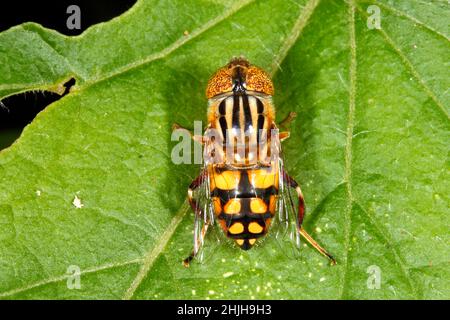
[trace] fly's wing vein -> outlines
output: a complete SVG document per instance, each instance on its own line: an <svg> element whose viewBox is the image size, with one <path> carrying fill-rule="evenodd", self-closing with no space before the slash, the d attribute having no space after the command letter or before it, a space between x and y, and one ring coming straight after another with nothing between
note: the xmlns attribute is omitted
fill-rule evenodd
<svg viewBox="0 0 450 320"><path fill-rule="evenodd" d="M284 252L288 253L289 258L290 256L297 257L299 253L300 243L300 235L298 225L299 224L298 217L298 202L297 198L294 194L295 190L289 187L286 181L285 177L286 171L285 173L283 158L282 160L281 154L278 160L279 180L279 194L277 204L275 221L271 231L273 237L275 237L277 243Z"/></svg>
<svg viewBox="0 0 450 320"><path fill-rule="evenodd" d="M200 179L199 184L192 196L195 201L195 205L194 212L195 210L194 227L194 251L196 255L203 245L207 230L214 222L214 214L212 210L212 204L210 195L209 190L209 175L205 166L200 175Z"/></svg>

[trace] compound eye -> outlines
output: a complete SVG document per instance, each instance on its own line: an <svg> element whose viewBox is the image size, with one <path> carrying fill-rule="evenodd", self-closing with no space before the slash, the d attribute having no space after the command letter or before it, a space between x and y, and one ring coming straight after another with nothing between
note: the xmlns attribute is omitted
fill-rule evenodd
<svg viewBox="0 0 450 320"><path fill-rule="evenodd" d="M249 90L263 93L269 95L274 95L274 89L272 81L269 75L265 71L258 67L254 66L250 66L247 71L246 80L246 89Z"/></svg>
<svg viewBox="0 0 450 320"><path fill-rule="evenodd" d="M232 92L233 88L232 73L230 68L226 67L223 67L216 72L210 79L207 86L206 93L207 98L209 99L217 95L228 92Z"/></svg>

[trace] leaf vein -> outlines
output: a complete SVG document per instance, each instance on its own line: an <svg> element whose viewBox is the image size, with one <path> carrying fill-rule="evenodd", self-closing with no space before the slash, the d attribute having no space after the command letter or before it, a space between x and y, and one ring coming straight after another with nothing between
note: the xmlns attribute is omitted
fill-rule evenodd
<svg viewBox="0 0 450 320"><path fill-rule="evenodd" d="M430 26L416 18L410 15L405 12L384 3L381 3L377 1L377 5L378 5L397 15L404 17L413 22L427 29L433 33L439 36L444 38L445 40L450 41L450 40L446 35L442 33Z"/></svg>
<svg viewBox="0 0 450 320"><path fill-rule="evenodd" d="M29 25L25 24L21 26L24 31L33 33L38 36L47 47L63 60L71 73L80 77L80 76L74 69L72 65L66 56L65 56L58 51L38 32L34 30L28 29L28 26Z"/></svg>
<svg viewBox="0 0 450 320"><path fill-rule="evenodd" d="M373 226L382 238L387 245L387 246L391 251L405 278L406 278L409 286L414 295L418 299L422 299L416 289L416 285L412 281L408 270L405 266L405 260L395 245L392 244L392 240L387 231L382 229L380 223L376 223L373 219L371 215L357 202L355 202L361 210L366 216L371 225Z"/></svg>
<svg viewBox="0 0 450 320"><path fill-rule="evenodd" d="M345 150L345 159L344 180L347 186L347 201L345 213L345 252L344 273L342 279L340 298L344 297L348 274L349 262L349 251L351 231L352 221L352 216L351 218L353 202L352 185L351 181L352 177L352 145L354 125L355 111L356 85L356 68L357 64L356 59L356 46L355 23L355 4L353 0L349 0L348 4L350 49L350 63L349 74L350 78L349 95L349 105L347 129L347 134Z"/></svg>
<svg viewBox="0 0 450 320"><path fill-rule="evenodd" d="M135 69L157 60L164 58L184 45L214 27L254 1L254 0L243 1L237 2L222 14L210 20L201 27L193 31L190 36L183 36L159 52L153 53L142 59L125 65L101 77L92 79L87 81L83 86L88 87L99 82L110 79L114 77Z"/></svg>
<svg viewBox="0 0 450 320"><path fill-rule="evenodd" d="M274 61L271 66L270 71L272 78L278 70L281 69L281 64L284 60L290 50L296 42L301 34L303 30L308 23L313 13L321 0L310 0L301 11L289 35L286 39L278 53L274 58Z"/></svg>
<svg viewBox="0 0 450 320"><path fill-rule="evenodd" d="M443 113L449 120L450 116L445 108L442 103L441 103L433 92L427 85L415 68L411 62L387 33L382 29L376 29L383 37L388 44L389 44L399 57L402 62L406 67L419 84L424 90L425 92L434 103ZM358 7L358 11L364 15L367 16L364 11L359 8Z"/></svg>
<svg viewBox="0 0 450 320"><path fill-rule="evenodd" d="M151 269L155 261L166 247L170 239L174 233L180 223L183 219L189 208L186 201L184 202L177 214L174 217L169 224L166 230L162 235L156 245L149 250L146 255L142 266L130 286L126 291L123 297L123 300L128 300L132 298L135 292L147 275Z"/></svg>
<svg viewBox="0 0 450 320"><path fill-rule="evenodd" d="M39 287L49 284L60 282L65 280L72 275L65 274L63 275L57 276L46 279L17 288L7 291L0 293L0 297L5 297L9 296L23 292ZM93 273L110 269L138 263L142 263L142 259L134 259L126 261L117 263L110 263L103 265L95 267L88 268L80 271L80 275Z"/></svg>

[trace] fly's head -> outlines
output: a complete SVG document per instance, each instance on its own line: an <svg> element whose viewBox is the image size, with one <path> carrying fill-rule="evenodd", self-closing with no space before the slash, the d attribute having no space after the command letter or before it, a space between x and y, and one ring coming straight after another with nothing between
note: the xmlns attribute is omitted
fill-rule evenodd
<svg viewBox="0 0 450 320"><path fill-rule="evenodd" d="M219 69L209 80L206 92L207 99L209 99L221 94L230 93L241 94L247 91L252 91L272 96L274 92L273 84L268 73L256 66L252 65L245 58L239 57L241 58L234 58L225 66Z"/></svg>

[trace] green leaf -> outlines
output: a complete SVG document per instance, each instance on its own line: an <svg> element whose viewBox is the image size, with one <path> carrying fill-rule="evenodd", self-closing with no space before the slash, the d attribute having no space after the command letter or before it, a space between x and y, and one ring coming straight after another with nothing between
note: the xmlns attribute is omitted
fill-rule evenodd
<svg viewBox="0 0 450 320"><path fill-rule="evenodd" d="M448 104L449 28L450 10L447 1L379 1L281 0L236 2L215 0L177 1L141 1L120 17L92 27L78 37L67 37L30 22L0 33L0 98L32 89L61 92L62 84L72 76L77 81L70 93L41 112L12 146L0 153L0 295L4 299L90 298L177 299L183 298L366 299L450 299L449 270L449 127ZM191 128L194 120L206 120L205 87L209 76L232 57L242 55L274 75L279 120L293 110L299 114L292 126L291 137L284 145L288 172L302 184L308 208L305 228L339 260L334 267L310 247L303 246L298 259L291 259L272 239L247 252L221 245L203 264L195 263L187 269L180 263L192 246L193 215L185 203L186 188L200 169L194 165L174 165L171 160L171 125L176 122ZM369 5L379 6L382 29L369 29L367 23ZM79 266L81 289L69 289L72 279L69 266ZM381 271L380 289L371 287L374 269Z"/></svg>

